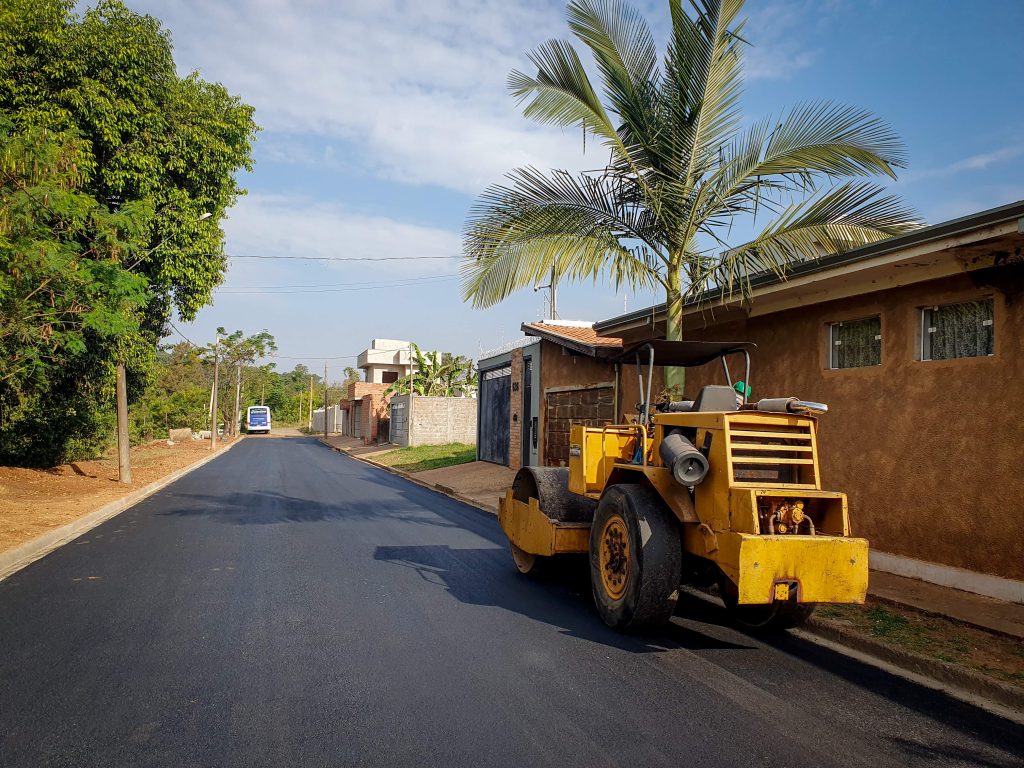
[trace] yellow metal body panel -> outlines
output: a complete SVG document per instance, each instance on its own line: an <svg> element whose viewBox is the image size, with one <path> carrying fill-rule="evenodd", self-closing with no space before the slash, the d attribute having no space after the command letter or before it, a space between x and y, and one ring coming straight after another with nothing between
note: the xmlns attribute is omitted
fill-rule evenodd
<svg viewBox="0 0 1024 768"><path fill-rule="evenodd" d="M590 428L580 425L573 425L570 432L569 490L580 495L601 494L616 462L629 461L634 453L637 439L647 440L640 427L628 425L611 426L602 428Z"/></svg>
<svg viewBox="0 0 1024 768"><path fill-rule="evenodd" d="M774 601L776 585L780 583L795 585L797 601L801 603L864 603L868 583L868 543L866 539L842 537L793 535L763 536L725 532L717 535L719 549L714 559L730 579L738 586L739 604L765 604Z"/></svg>
<svg viewBox="0 0 1024 768"><path fill-rule="evenodd" d="M531 499L528 504L514 499L510 489L499 502L499 524L509 540L523 551L535 555L547 556L566 553L583 553L589 551L589 539L590 527L589 523L559 523L548 517L540 510L536 499Z"/></svg>

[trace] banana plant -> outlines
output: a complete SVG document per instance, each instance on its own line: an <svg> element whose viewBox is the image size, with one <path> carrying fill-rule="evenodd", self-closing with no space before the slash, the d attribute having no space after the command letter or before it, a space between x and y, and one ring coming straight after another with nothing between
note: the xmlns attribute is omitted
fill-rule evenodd
<svg viewBox="0 0 1024 768"><path fill-rule="evenodd" d="M398 379L385 390L385 394L407 394L411 393L422 396L453 397L460 393L467 394L475 391L477 382L471 359L435 351L424 352L414 342L410 346L414 363L412 372Z"/></svg>

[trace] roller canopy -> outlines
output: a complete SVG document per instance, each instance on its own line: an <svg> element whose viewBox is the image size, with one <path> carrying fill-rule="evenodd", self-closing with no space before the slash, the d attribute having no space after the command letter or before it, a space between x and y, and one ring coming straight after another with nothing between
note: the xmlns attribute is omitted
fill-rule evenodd
<svg viewBox="0 0 1024 768"><path fill-rule="evenodd" d="M640 353L642 363L647 361L647 346L653 347L655 365L689 367L697 367L713 361L724 355L732 353L757 348L753 342L702 341L677 341L656 340L632 346L614 360L623 364L635 362L636 353Z"/></svg>

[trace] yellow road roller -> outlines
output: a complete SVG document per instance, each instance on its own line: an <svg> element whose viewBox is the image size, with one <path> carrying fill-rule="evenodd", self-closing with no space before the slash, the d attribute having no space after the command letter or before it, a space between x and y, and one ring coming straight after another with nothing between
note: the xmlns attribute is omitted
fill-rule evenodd
<svg viewBox="0 0 1024 768"><path fill-rule="evenodd" d="M677 341L654 341L628 350L618 362L635 367L642 399L635 422L597 427L571 427L569 467L523 467L500 502L499 522L510 542L513 560L520 573L533 574L559 554L588 554L594 603L607 625L628 632L666 623L673 614L681 584L705 588L715 584L734 621L749 628L782 629L801 625L821 603L864 603L868 579L868 541L852 537L846 494L822 489L816 433L817 419L828 406L787 396L748 402L751 343ZM650 403L654 365L698 367L721 359L725 384L704 386L692 401ZM741 357L744 379L734 382L729 363Z"/></svg>

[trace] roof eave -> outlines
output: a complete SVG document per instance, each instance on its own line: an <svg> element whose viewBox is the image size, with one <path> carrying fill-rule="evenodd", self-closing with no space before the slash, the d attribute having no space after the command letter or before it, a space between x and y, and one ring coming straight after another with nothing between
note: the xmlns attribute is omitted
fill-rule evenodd
<svg viewBox="0 0 1024 768"><path fill-rule="evenodd" d="M795 265L787 273L785 280L826 271L903 249L1017 219L1024 217L1024 200L919 229L909 233L836 254ZM665 312L666 304L662 303L596 322L593 329L600 334L633 325L647 317L657 318ZM750 278L749 284L752 290L784 282L783 278L771 273L763 273ZM687 306L710 303L725 297L724 288L717 288L699 295L686 302Z"/></svg>

